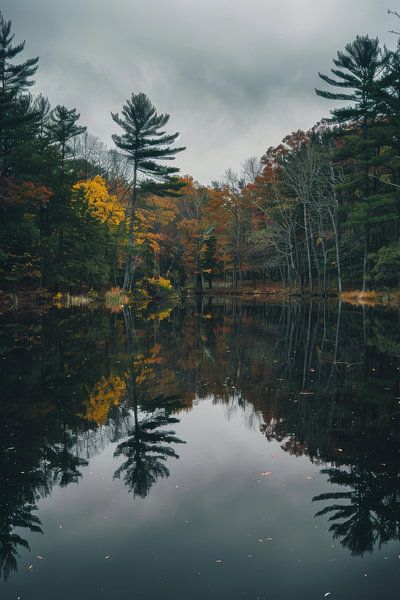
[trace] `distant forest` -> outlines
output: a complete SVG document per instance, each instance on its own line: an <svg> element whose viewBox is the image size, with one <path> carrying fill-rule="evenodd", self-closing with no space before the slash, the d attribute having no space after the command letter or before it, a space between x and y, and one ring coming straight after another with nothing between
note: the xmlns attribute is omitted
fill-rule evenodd
<svg viewBox="0 0 400 600"><path fill-rule="evenodd" d="M135 91L118 114L103 115L115 122L114 149L110 149L86 131L76 107L52 106L44 95L31 93L39 58L21 61L20 55L26 44L15 42L11 22L0 14L0 290L88 291L119 287L132 292L189 288L202 292L207 288L257 286L271 282L302 293L399 287L400 271L400 45L393 35L394 49L382 47L378 39L359 35L336 54L330 74L319 74L322 86L315 93L337 104L329 116L309 130L290 133L279 146L268 148L263 156L244 160L241 174L228 169L222 179L205 187L170 164L185 149L176 145L178 133L168 133L169 114L158 114L147 95Z"/></svg>

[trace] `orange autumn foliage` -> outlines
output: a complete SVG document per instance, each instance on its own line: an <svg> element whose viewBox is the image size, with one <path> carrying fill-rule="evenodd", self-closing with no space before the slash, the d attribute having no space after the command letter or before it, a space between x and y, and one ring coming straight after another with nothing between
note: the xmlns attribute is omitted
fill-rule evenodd
<svg viewBox="0 0 400 600"><path fill-rule="evenodd" d="M2 202L5 207L17 207L37 209L46 204L54 193L48 188L41 184L37 184L31 181L20 181L9 179L3 179L2 184Z"/></svg>

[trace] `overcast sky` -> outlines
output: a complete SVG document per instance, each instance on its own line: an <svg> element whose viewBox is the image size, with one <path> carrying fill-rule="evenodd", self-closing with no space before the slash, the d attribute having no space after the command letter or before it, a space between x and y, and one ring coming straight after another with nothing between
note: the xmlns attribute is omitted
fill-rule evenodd
<svg viewBox="0 0 400 600"><path fill-rule="evenodd" d="M1 7L5 17L12 20L17 42L26 38L26 57L39 55L40 61L34 91L42 91L53 104L61 103L79 110L83 124L111 147L111 133L117 130L109 112L117 112L132 92L145 91L159 112L171 113L170 129L182 133L179 142L187 146L186 152L178 155L176 162L183 173L190 173L202 184L221 177L227 168L240 169L241 164L249 155L261 156L268 147L276 144L290 131L309 128L330 110L327 101L315 96L314 88L319 85L317 71L327 72L337 51L359 34L378 36L383 42L393 45L396 38L387 32L400 24L393 16L387 15L387 8L400 8L391 0L2 0Z"/></svg>

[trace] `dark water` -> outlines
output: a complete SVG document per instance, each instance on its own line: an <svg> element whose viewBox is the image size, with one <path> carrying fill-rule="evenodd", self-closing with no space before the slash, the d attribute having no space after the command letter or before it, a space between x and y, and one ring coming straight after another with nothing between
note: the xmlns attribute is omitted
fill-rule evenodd
<svg viewBox="0 0 400 600"><path fill-rule="evenodd" d="M399 598L400 577L400 337L398 313L329 304L309 306L225 304L216 298L208 305L132 315L102 311L53 309L45 314L8 314L1 317L0 488L0 596L1 600L182 599L354 599Z"/></svg>

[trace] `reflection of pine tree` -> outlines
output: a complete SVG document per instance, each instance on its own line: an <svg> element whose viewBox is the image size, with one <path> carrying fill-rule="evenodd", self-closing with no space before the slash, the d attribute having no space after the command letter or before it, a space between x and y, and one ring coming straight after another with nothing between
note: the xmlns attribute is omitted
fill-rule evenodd
<svg viewBox="0 0 400 600"><path fill-rule="evenodd" d="M388 473L373 467L368 469L362 465L356 465L349 468L332 468L322 471L329 476L329 482L335 485L348 487L348 491L322 494L313 498L314 501L335 501L335 503L317 512L316 516L320 516L330 514L329 520L333 522L330 528L335 538L340 540L343 546L349 549L353 555L362 555L367 552L372 552L376 543L381 545L393 539L400 539L400 501L398 473ZM346 505L337 501L347 501Z"/></svg>
<svg viewBox="0 0 400 600"><path fill-rule="evenodd" d="M88 461L71 452L71 448L64 444L62 446L56 445L49 449L48 456L51 463L51 469L53 473L54 483L56 483L62 487L66 487L71 483L77 483L82 476L82 475L79 469L84 466L87 466Z"/></svg>
<svg viewBox="0 0 400 600"><path fill-rule="evenodd" d="M169 444L185 443L176 437L174 431L164 430L158 428L176 423L180 421L164 414L149 414L140 421L135 406L135 423L129 434L129 438L117 446L114 456L118 457L122 456L126 458L125 462L115 471L115 477L119 478L123 473L123 479L129 490L135 496L145 498L154 484L161 478L169 477L169 471L164 463L169 457L180 458Z"/></svg>
<svg viewBox="0 0 400 600"><path fill-rule="evenodd" d="M32 511L36 510L36 506L32 504L23 504L19 506L9 506L9 502L4 506L0 506L0 577L6 581L12 572L17 570L18 548L29 549L28 542L14 532L16 527L28 529L33 532L42 533L41 524L40 520L34 515L32 515Z"/></svg>
<svg viewBox="0 0 400 600"><path fill-rule="evenodd" d="M46 477L41 468L36 465L31 452L27 451L23 444L18 444L19 450L9 448L13 437L5 435L0 451L0 578L7 580L11 573L17 570L17 560L20 549L29 549L28 542L16 533L16 528L27 529L33 532L42 533L40 519L32 514L36 509L36 503L39 497L48 493L48 486Z"/></svg>
<svg viewBox="0 0 400 600"><path fill-rule="evenodd" d="M79 468L87 466L88 461L80 457L76 449L76 438L68 428L65 420L63 420L62 429L62 442L55 444L47 449L47 459L50 464L50 468L53 474L53 481L63 487L65 487L71 483L77 483L82 476Z"/></svg>

